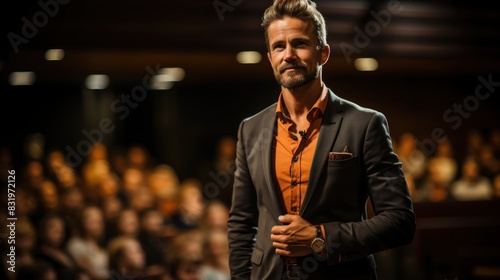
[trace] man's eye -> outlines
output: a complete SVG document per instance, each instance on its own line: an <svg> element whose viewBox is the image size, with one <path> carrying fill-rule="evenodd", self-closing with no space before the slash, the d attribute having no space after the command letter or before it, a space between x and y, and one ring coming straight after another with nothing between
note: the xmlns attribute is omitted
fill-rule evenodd
<svg viewBox="0 0 500 280"><path fill-rule="evenodd" d="M295 43L295 46L298 47L302 47L307 45L308 44L304 41L299 41Z"/></svg>
<svg viewBox="0 0 500 280"><path fill-rule="evenodd" d="M274 46L274 50L281 50L285 48L284 45L280 44L278 44Z"/></svg>

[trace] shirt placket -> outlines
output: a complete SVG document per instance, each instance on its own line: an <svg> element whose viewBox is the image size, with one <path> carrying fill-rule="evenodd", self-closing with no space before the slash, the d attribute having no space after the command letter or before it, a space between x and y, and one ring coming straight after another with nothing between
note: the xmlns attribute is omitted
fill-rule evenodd
<svg viewBox="0 0 500 280"><path fill-rule="evenodd" d="M291 154L290 169L290 214L297 214L299 206L298 203L298 195L297 191L298 187L299 169L299 163L298 156L296 155L300 141L296 134L290 130L293 124L290 124L288 132L289 134L289 144L291 148L290 150Z"/></svg>
<svg viewBox="0 0 500 280"><path fill-rule="evenodd" d="M305 137L298 137L296 134L289 130L290 147L291 147L292 156L290 164L290 214L299 214L300 210L301 196L301 155L307 141ZM308 128L307 126L306 132Z"/></svg>

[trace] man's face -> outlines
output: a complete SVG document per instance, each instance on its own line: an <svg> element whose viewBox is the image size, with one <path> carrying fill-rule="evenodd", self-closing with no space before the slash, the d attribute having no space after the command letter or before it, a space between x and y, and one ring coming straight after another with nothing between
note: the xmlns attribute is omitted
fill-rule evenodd
<svg viewBox="0 0 500 280"><path fill-rule="evenodd" d="M314 24L310 21L303 21L297 18L285 17L283 19L272 22L268 28L268 34L269 48L268 57L272 66L275 78L280 85L286 88L297 88L306 84L319 77L321 66L327 61L329 54L329 47L325 46L322 50L318 50L318 41L316 35Z"/></svg>

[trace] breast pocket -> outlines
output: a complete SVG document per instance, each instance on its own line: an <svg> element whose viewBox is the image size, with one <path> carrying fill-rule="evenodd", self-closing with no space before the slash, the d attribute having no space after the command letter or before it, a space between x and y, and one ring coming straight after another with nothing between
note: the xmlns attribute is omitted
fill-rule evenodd
<svg viewBox="0 0 500 280"><path fill-rule="evenodd" d="M325 186L321 193L328 198L333 212L341 210L344 216L339 219L351 219L344 214L347 213L352 213L357 217L361 204L360 194L364 191L361 190L362 174L362 170L359 157L355 157L344 160L328 161L327 168Z"/></svg>
<svg viewBox="0 0 500 280"><path fill-rule="evenodd" d="M359 158L358 156L354 156L354 157L348 159L342 160L328 160L328 167L331 168L341 168L345 167L346 168L359 165Z"/></svg>
<svg viewBox="0 0 500 280"><path fill-rule="evenodd" d="M327 176L328 184L332 185L336 188L342 188L356 186L359 181L361 173L361 168L359 159L358 155L354 157L349 159L343 160L328 160Z"/></svg>

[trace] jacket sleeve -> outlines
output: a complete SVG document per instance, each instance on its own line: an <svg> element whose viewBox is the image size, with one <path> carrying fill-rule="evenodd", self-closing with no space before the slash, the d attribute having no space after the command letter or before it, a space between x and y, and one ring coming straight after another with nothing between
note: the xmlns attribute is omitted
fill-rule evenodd
<svg viewBox="0 0 500 280"><path fill-rule="evenodd" d="M251 269L252 265L251 261L251 257L255 242L255 237L257 232L258 218L258 213L255 189L249 171L246 153L246 148L243 130L244 130L244 122L241 122L238 133L235 177L234 179L232 205L228 222L228 236L229 244L231 279L250 279Z"/></svg>
<svg viewBox="0 0 500 280"><path fill-rule="evenodd" d="M371 200L375 215L369 219L356 222L333 222L324 224L326 233L329 257L335 256L340 260L345 255L351 255L355 257L364 256L388 249L409 244L413 239L416 227L414 212L408 189L402 169L402 166L393 150L386 118L383 114L376 111L368 123L364 139L362 157L362 171L365 176L363 180L367 187L368 194Z"/></svg>

